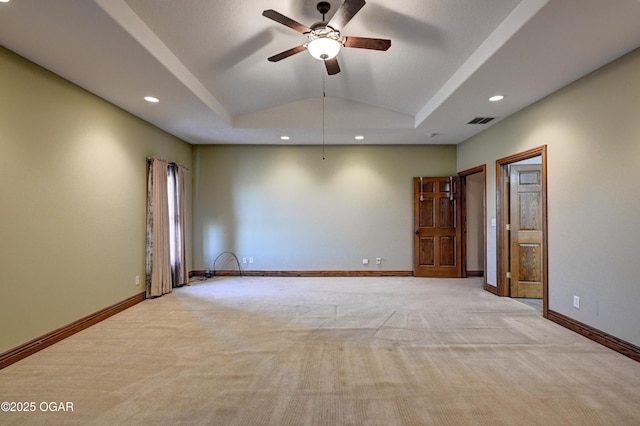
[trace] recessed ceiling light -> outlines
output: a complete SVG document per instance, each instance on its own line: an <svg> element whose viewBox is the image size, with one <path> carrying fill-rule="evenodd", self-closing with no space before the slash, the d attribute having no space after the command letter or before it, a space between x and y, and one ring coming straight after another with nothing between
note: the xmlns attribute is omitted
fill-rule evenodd
<svg viewBox="0 0 640 426"><path fill-rule="evenodd" d="M364 138L364 136L360 135L355 136L355 139L358 140L363 140Z"/></svg>
<svg viewBox="0 0 640 426"><path fill-rule="evenodd" d="M151 103L155 103L159 102L159 99L155 97L151 96L146 96L145 95L144 100Z"/></svg>
<svg viewBox="0 0 640 426"><path fill-rule="evenodd" d="M502 95L496 95L489 98L489 100L493 102L499 101L504 99L504 96Z"/></svg>
<svg viewBox="0 0 640 426"><path fill-rule="evenodd" d="M0 3L6 3L10 2L10 0L0 0Z"/></svg>
<svg viewBox="0 0 640 426"><path fill-rule="evenodd" d="M284 135L279 138L282 140L288 140L291 138L288 136Z"/></svg>

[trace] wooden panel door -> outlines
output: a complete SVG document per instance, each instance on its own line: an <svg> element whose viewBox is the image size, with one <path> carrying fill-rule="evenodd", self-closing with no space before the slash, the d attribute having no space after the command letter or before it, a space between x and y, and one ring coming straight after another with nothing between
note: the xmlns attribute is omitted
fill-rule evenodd
<svg viewBox="0 0 640 426"><path fill-rule="evenodd" d="M510 169L510 270L511 277L510 284L510 296L516 298L543 298L543 210L542 187L542 172L541 165L512 165Z"/></svg>
<svg viewBox="0 0 640 426"><path fill-rule="evenodd" d="M414 275L421 277L445 277L456 278L462 276L461 259L461 235L459 202L460 192L460 183L458 177L419 177L414 179Z"/></svg>

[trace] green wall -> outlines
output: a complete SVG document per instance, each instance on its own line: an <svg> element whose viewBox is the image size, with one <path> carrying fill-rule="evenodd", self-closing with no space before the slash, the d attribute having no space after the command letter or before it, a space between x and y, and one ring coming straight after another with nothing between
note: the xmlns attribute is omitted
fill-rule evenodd
<svg viewBox="0 0 640 426"><path fill-rule="evenodd" d="M490 226L490 218L496 216L495 160L547 144L548 202L549 308L634 344L640 346L640 316L638 306L640 299L640 286L638 278L638 243L640 239L640 198L639 194L640 169L637 164L640 158L640 48L568 86L459 145L457 154L458 170L463 170L483 164L487 164L487 196L488 282L496 284L496 228ZM573 295L580 296L580 310L572 307Z"/></svg>
<svg viewBox="0 0 640 426"><path fill-rule="evenodd" d="M144 291L145 258L146 156L156 155L185 165L191 169L192 151L191 146L1 47L0 48L0 192L2 199L0 213L0 353ZM141 286L135 286L135 276L141 276Z"/></svg>
<svg viewBox="0 0 640 426"><path fill-rule="evenodd" d="M253 257L256 263L243 265L248 270L398 270L411 271L413 267L413 213L412 176L447 176L456 172L456 146L331 146L327 148L326 160L322 160L322 148L305 146L228 146L208 145L195 147L194 196L194 252L193 261L195 269L212 268L215 257L225 251L232 251L239 257ZM362 264L363 257L371 260L367 267ZM381 266L374 263L377 257L383 258Z"/></svg>

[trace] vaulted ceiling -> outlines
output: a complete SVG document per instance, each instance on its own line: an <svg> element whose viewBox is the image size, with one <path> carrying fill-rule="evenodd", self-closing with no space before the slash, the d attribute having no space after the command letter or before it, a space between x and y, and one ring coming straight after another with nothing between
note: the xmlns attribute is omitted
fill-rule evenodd
<svg viewBox="0 0 640 426"><path fill-rule="evenodd" d="M389 51L343 48L338 55L341 73L328 76L323 63L303 52L276 63L266 58L305 42L306 36L262 16L263 9L273 9L307 26L321 20L315 0L15 0L0 4L0 41L2 45L141 118L193 144L320 144L324 135L327 144L457 144L575 80L640 46L640 0L405 0L394 2L370 0L342 30L342 35L392 39ZM486 124L466 124L476 117L496 117ZM343 1L332 0L328 20ZM153 105L142 99L149 94L161 100ZM490 102L488 97L499 94L505 97L501 102ZM355 141L355 135L365 136L363 141Z"/></svg>

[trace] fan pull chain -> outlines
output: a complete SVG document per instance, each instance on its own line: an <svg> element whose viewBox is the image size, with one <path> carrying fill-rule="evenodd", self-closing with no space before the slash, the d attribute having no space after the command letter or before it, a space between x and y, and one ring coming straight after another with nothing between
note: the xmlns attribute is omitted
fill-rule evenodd
<svg viewBox="0 0 640 426"><path fill-rule="evenodd" d="M325 160L325 102L326 94L325 83L325 79L324 70L323 72L323 87L322 108L322 159Z"/></svg>

